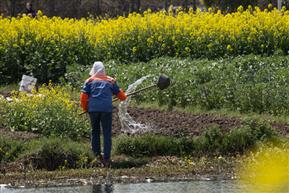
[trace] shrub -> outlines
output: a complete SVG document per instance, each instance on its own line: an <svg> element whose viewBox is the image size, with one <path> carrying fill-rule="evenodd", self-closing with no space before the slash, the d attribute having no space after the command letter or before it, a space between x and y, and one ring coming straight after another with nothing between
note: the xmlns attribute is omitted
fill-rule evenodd
<svg viewBox="0 0 289 193"><path fill-rule="evenodd" d="M21 156L33 165L33 168L40 169L54 170L58 169L81 168L86 168L90 166L90 164L94 158L94 156L90 149L86 144L74 142L66 138L62 138L64 139L53 137L48 138L43 138L38 140L34 140L34 141L27 145L29 149Z"/></svg>
<svg viewBox="0 0 289 193"><path fill-rule="evenodd" d="M0 137L0 162L5 162L14 161L25 149L22 141L17 141Z"/></svg>
<svg viewBox="0 0 289 193"><path fill-rule="evenodd" d="M258 142L269 141L277 134L266 124L252 120L247 123L242 128L233 129L229 132L225 133L221 131L218 127L212 127L205 131L202 135L191 138L188 137L184 138L177 138L165 136L160 136L147 134L143 136L122 136L116 140L116 154L124 154L135 157L142 156L171 155L193 155L197 156L208 155L216 155L223 154L223 155L244 153L246 151L254 147Z"/></svg>
<svg viewBox="0 0 289 193"><path fill-rule="evenodd" d="M223 141L223 149L220 150L224 153L243 153L248 149L252 147L256 142L256 140L257 140L252 132L252 130L247 126L243 126L245 127L235 129L230 131L224 138Z"/></svg>
<svg viewBox="0 0 289 193"><path fill-rule="evenodd" d="M159 136L152 135L146 134L147 135L130 137L128 136L121 136L117 139L116 144L116 153L120 154L124 154L137 157L140 156L146 156L167 155L179 155L180 153L179 141L173 137Z"/></svg>
<svg viewBox="0 0 289 193"><path fill-rule="evenodd" d="M81 137L88 133L89 127L85 117L79 116L80 110L78 106L71 101L69 94L64 90L66 89L59 86L53 87L51 83L47 87L45 86L41 87L38 93L35 92L31 95L24 93L18 93L13 95L13 102L8 103L3 100L0 101L0 106L4 106L4 112L1 116L4 120L4 125L12 130L33 132L42 134L46 136L55 135L60 137L67 136L76 139Z"/></svg>

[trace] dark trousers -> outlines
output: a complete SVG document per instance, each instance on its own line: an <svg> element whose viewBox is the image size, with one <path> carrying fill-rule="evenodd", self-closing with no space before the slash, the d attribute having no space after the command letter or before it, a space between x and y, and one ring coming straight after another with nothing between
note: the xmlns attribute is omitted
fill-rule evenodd
<svg viewBox="0 0 289 193"><path fill-rule="evenodd" d="M104 157L105 160L110 160L112 142L111 138L113 137L111 136L112 130L112 112L92 112L94 113L89 113L92 130L91 137L91 141L92 149L96 156L97 156L101 155L100 138L100 129L102 126L103 135L104 149L103 147Z"/></svg>

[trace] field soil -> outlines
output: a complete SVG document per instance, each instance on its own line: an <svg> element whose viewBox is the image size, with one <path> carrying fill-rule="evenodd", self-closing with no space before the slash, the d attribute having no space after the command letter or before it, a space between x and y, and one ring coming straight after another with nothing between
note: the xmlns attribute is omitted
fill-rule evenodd
<svg viewBox="0 0 289 193"><path fill-rule="evenodd" d="M232 117L227 117L219 115L209 114L194 114L190 113L182 112L175 110L170 111L168 110L162 110L142 108L132 108L132 107L128 109L128 113L138 122L148 124L152 127L152 133L170 136L187 136L200 135L207 129L214 126L218 126L222 131L226 132L232 129L236 128L241 127L244 122L240 118ZM289 132L289 124L284 124L272 122L271 125L277 132L282 135L287 135ZM120 124L117 113L116 109L113 115L113 133L118 134L122 132Z"/></svg>
<svg viewBox="0 0 289 193"><path fill-rule="evenodd" d="M16 140L27 140L34 139L40 137L40 135L38 134L33 133L29 132L19 131L10 131L10 130L3 127L0 127L0 136L6 138Z"/></svg>

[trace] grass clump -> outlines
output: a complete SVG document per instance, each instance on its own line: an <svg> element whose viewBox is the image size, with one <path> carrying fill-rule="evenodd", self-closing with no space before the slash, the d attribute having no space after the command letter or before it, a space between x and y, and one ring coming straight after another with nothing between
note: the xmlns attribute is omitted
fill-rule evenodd
<svg viewBox="0 0 289 193"><path fill-rule="evenodd" d="M132 137L126 136L122 136L116 140L116 154L123 154L136 157L141 156L171 155L181 156L179 155L194 155L198 156L209 155L232 155L241 154L252 148L259 142L273 139L276 134L271 127L264 123L254 121L250 121L240 128L232 130L228 132L222 132L218 127L214 127L207 130L200 136L176 138L177 137L160 136L149 134L141 136L136 136Z"/></svg>
<svg viewBox="0 0 289 193"><path fill-rule="evenodd" d="M7 162L14 161L25 149L25 148L21 142L22 141L19 141L8 139L1 137L0 138L0 162Z"/></svg>
<svg viewBox="0 0 289 193"><path fill-rule="evenodd" d="M161 136L146 134L145 135L132 137L124 135L120 136L116 141L116 153L119 154L124 154L133 156L137 157L142 156L147 156L168 155L176 155L180 151L179 146L179 142L172 137Z"/></svg>
<svg viewBox="0 0 289 193"><path fill-rule="evenodd" d="M40 169L46 169L50 171L58 169L81 168L88 168L94 159L94 156L90 149L86 144L74 142L69 139L62 139L54 137L49 138L44 138L30 142L27 146L28 146L27 150L22 154L22 158L23 158L31 164L32 164L33 168Z"/></svg>
<svg viewBox="0 0 289 193"><path fill-rule="evenodd" d="M94 163L95 157L89 147L88 144L75 142L67 138L62 138L50 137L48 138L34 139L30 141L15 140L3 138L0 138L0 162L6 163L15 161L16 162L21 162L25 165L31 165L33 169L45 169L51 171L60 169L81 168L86 168L91 167Z"/></svg>

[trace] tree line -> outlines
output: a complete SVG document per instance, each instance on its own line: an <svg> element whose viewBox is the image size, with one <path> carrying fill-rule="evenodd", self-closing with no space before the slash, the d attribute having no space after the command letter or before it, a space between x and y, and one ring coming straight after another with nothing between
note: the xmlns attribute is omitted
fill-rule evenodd
<svg viewBox="0 0 289 193"><path fill-rule="evenodd" d="M41 10L48 16L75 17L86 17L90 15L96 16L103 15L115 16L122 15L126 15L132 12L142 12L150 7L154 11L164 9L168 10L171 5L176 7L181 6L186 10L190 8L197 9L198 7L204 9L211 7L227 12L231 12L236 10L240 5L247 7L248 5L257 6L264 8L270 3L277 7L277 0L64 0L60 1L56 0L0 0L0 12L6 16L15 16L23 11L25 7L26 2L30 2L34 5L34 9ZM289 0L282 0L283 6L289 7Z"/></svg>

